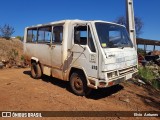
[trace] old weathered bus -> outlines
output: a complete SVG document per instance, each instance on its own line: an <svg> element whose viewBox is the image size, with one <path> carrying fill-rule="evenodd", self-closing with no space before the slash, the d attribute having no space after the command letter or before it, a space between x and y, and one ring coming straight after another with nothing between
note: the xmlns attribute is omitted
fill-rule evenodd
<svg viewBox="0 0 160 120"><path fill-rule="evenodd" d="M91 21L77 20L64 20L62 21L53 22L46 24L41 24L25 28L24 43L24 51L26 58L30 61L31 65L31 76L36 79L40 78L44 74L50 76L70 82L71 89L76 95L80 95L82 96L88 94L91 89L105 88L111 86L118 84L123 81L132 78L132 75L137 72L137 54L136 49L133 45L127 32L125 27L121 25L109 22L98 20Z"/></svg>

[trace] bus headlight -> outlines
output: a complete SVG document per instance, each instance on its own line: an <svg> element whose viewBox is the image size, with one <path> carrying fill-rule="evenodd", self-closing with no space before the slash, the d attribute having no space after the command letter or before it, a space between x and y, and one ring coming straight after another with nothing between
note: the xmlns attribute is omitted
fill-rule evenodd
<svg viewBox="0 0 160 120"><path fill-rule="evenodd" d="M112 78L118 76L117 71L115 71L113 72L107 73L107 77L110 78Z"/></svg>

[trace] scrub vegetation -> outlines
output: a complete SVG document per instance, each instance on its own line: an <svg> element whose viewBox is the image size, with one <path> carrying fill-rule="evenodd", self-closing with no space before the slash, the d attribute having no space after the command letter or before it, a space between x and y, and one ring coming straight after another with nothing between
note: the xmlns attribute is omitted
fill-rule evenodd
<svg viewBox="0 0 160 120"><path fill-rule="evenodd" d="M25 58L24 60L23 51L23 43L18 39L13 39L7 40L4 38L0 38L0 62L2 62L3 63L5 67L9 68L17 66L22 66L20 65L24 64Z"/></svg>
<svg viewBox="0 0 160 120"><path fill-rule="evenodd" d="M158 65L154 64L150 65L148 65L144 67L140 66L139 69L138 75L140 79L141 79L145 82L148 83L154 87L154 88L159 89L160 89L160 67Z"/></svg>

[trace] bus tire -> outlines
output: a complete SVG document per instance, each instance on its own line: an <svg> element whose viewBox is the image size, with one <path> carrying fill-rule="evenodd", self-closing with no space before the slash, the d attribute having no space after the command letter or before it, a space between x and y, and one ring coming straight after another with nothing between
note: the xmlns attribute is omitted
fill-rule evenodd
<svg viewBox="0 0 160 120"><path fill-rule="evenodd" d="M41 78L42 74L42 72L39 64L35 62L32 62L31 65L31 74L32 78L37 79Z"/></svg>
<svg viewBox="0 0 160 120"><path fill-rule="evenodd" d="M79 96L85 96L89 94L91 90L92 89L87 86L87 82L85 77L83 73L80 71L76 71L78 72L73 72L70 77L70 85L73 93Z"/></svg>

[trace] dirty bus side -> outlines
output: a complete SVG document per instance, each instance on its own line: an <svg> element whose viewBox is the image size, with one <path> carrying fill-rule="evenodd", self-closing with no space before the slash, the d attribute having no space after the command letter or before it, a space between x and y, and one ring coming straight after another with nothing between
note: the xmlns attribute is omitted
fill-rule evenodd
<svg viewBox="0 0 160 120"><path fill-rule="evenodd" d="M29 61L31 65L31 76L36 79L39 79L43 74L64 80L69 81L72 90L76 95L80 95L82 96L88 94L93 89L103 88L115 85L125 80L132 78L132 75L137 72L137 56L136 51L126 31L125 27L120 25L103 21L93 21L71 20L63 20L65 21L51 22L53 23L38 25L25 28L24 48L24 52L26 57Z"/></svg>

